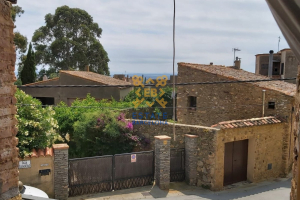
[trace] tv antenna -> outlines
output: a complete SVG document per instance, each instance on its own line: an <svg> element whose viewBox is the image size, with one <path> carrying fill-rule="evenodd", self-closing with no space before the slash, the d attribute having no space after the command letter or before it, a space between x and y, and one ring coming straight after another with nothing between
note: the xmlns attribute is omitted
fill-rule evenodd
<svg viewBox="0 0 300 200"><path fill-rule="evenodd" d="M235 52L238 51L242 51L238 48L233 48L232 50L234 53L234 62L236 58L235 56Z"/></svg>

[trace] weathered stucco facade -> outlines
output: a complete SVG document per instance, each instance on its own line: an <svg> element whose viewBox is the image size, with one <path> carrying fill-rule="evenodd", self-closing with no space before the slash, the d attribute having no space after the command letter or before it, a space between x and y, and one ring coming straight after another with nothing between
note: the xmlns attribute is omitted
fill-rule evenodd
<svg viewBox="0 0 300 200"><path fill-rule="evenodd" d="M48 148L45 150L39 150L37 153L34 149L31 156L19 160L22 161L30 161L32 167L28 168L23 168L19 169L19 178L22 183L29 186L35 187L47 193L50 198L54 198L54 163L53 150L52 148ZM40 176L39 172L41 170L45 170L47 169L51 170L49 175Z"/></svg>
<svg viewBox="0 0 300 200"><path fill-rule="evenodd" d="M52 99L53 104L57 104L62 101L69 105L76 99L85 99L88 93L97 100L106 99L113 99L118 100L126 98L124 97L133 89L130 87L58 87L42 88L22 87L21 90L30 95L36 98L41 98L42 102L43 102L42 98L44 98L46 102ZM26 86L54 85L117 85L130 85L131 83L123 81L102 75L91 72L83 71L60 71L60 77L56 78L25 85Z"/></svg>
<svg viewBox="0 0 300 200"><path fill-rule="evenodd" d="M4 0L0 0L0 11L1 9L0 18L0 200L15 199L21 199L18 188L19 175L18 166L18 148L15 146L19 143L17 137L16 139L17 129L15 126L18 123L15 117L16 111L15 105L16 101L14 94L16 90L14 83L16 79L14 73L16 57L14 44L13 40L14 36L13 31L14 25L10 15L10 3Z"/></svg>
<svg viewBox="0 0 300 200"><path fill-rule="evenodd" d="M295 78L297 73L298 61L295 55L292 51L291 49L283 49L277 53L273 53L273 63L272 78L279 79ZM255 73L261 75L268 76L269 56L269 54L257 54L256 57L256 62ZM286 82L292 83L296 84L296 80L286 80Z"/></svg>

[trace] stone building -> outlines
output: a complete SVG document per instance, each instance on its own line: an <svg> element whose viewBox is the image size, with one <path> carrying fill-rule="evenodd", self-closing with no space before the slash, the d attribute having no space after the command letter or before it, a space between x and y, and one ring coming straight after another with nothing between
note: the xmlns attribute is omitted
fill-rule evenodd
<svg viewBox="0 0 300 200"><path fill-rule="evenodd" d="M282 50L278 52L273 54L273 63L272 74L272 78L276 79L295 78L297 73L298 60L294 54L291 49L282 49ZM270 54L266 53L264 54L257 54L256 57L256 61L255 74L259 74L261 75L268 76L269 58ZM288 80L285 82L296 83L296 81L294 80Z"/></svg>
<svg viewBox="0 0 300 200"><path fill-rule="evenodd" d="M59 77L47 80L25 85L21 89L26 93L38 99L45 105L52 105L57 104L62 101L69 105L76 99L85 99L88 93L97 100L106 99L112 99L119 100L124 98L132 89L132 87L67 87L55 88L57 87L49 88L43 88L25 87L28 86L53 85L109 85L114 86L127 85L131 85L131 83L103 75L92 72L86 71L66 71L62 70Z"/></svg>
<svg viewBox="0 0 300 200"><path fill-rule="evenodd" d="M14 42L14 35L13 33L14 25L12 20L10 10L11 6L10 1L0 0L0 11L1 9L0 18L0 200L15 199L21 199L18 188L19 175L18 166L18 148L15 146L19 143L16 135L18 131L16 127L17 121L15 117L16 111L16 106L15 108L16 101L14 94L16 90L14 83L16 79L14 74L16 57ZM16 4L16 1L12 2Z"/></svg>
<svg viewBox="0 0 300 200"><path fill-rule="evenodd" d="M286 119L290 124L293 110L294 97L297 85L280 81L264 81L259 82L210 84L177 86L177 118L180 123L207 126L213 125L223 121L254 118L266 116L279 116ZM261 75L257 75L243 70L237 70L229 67L213 65L207 65L184 63L178 63L178 83L197 82L240 81L255 80L265 80L269 78ZM263 91L265 91L265 98L263 101Z"/></svg>
<svg viewBox="0 0 300 200"><path fill-rule="evenodd" d="M194 156L196 160L196 165L193 172L195 180L194 186L209 188L212 190L221 190L227 185L242 181L259 182L265 180L273 179L286 176L290 169L289 132L289 126L284 120L273 117L263 117L257 118L219 122L211 127L194 125L180 124L175 124L175 136L174 138L173 124L163 125L147 125L140 123L134 123L134 134L141 134L149 140L150 144L147 148L142 150L154 150L155 136L163 133L171 138L170 148L191 148L185 145L185 134L197 136Z"/></svg>
<svg viewBox="0 0 300 200"><path fill-rule="evenodd" d="M285 174L290 170L293 159L293 150L294 146L293 139L293 130L295 119L293 115L294 111L294 97L297 85L281 81L263 81L261 82L241 82L231 83L191 85L178 86L177 99L177 118L179 123L206 126L211 126L225 122L236 120L247 120L241 124L250 124L249 128L255 125L247 121L254 118L261 118L267 116L274 116L278 120L285 123L281 130L273 128L273 124L269 124L268 128L273 130L272 134L276 135L277 141L256 141L264 143L269 146L268 142L280 149L281 155L286 155L281 157L285 167L283 167L281 173ZM185 63L178 63L178 75L179 83L192 82L218 82L260 80L266 80L268 77L251 73L243 70L230 67L211 65L205 65ZM224 145L226 137L230 137L232 141L247 140L247 145L251 145L251 141L249 138L237 139L245 137L250 134L252 138L258 137L247 131L246 129L243 137L243 128L229 123L227 127L237 129L231 130L230 134L226 133L220 143L216 147L222 149L222 156L224 153ZM270 140L269 134L262 130L262 134L258 134L261 140ZM269 155L275 158L275 153ZM248 178L249 181L254 178ZM248 152L248 157L251 156ZM278 141L279 137L281 142Z"/></svg>

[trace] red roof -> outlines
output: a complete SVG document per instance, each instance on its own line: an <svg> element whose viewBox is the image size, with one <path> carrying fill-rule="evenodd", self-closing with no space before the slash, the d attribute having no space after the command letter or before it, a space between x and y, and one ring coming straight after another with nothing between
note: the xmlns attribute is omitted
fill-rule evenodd
<svg viewBox="0 0 300 200"><path fill-rule="evenodd" d="M276 118L277 117L269 116L271 117L254 118L250 119L238 120L229 121L219 122L219 123L212 126L211 127L223 129L236 128L247 127L252 126L256 126L272 124L282 123L283 121Z"/></svg>

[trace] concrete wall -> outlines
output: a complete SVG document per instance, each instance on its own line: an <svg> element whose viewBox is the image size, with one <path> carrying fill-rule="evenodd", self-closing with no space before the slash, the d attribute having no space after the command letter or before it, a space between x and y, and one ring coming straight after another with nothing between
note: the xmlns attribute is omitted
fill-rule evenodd
<svg viewBox="0 0 300 200"><path fill-rule="evenodd" d="M269 54L263 54L261 55L256 55L256 61L255 72L256 74L260 74L266 76L268 76L268 72L269 58ZM281 55L279 54L273 54L273 60L281 61ZM262 65L268 66L266 68L262 68Z"/></svg>
<svg viewBox="0 0 300 200"><path fill-rule="evenodd" d="M16 148L18 141L16 135L18 131L15 126L18 123L15 117L16 111L15 105L16 101L14 94L16 90L14 83L16 79L14 74L16 57L14 43L13 41L14 37L13 31L14 27L10 12L10 3L4 0L0 0L0 75L0 200L15 199L21 199L18 189L18 148Z"/></svg>
<svg viewBox="0 0 300 200"><path fill-rule="evenodd" d="M272 179L279 177L283 177L287 175L288 171L287 159L289 155L288 154L288 150L286 147L288 142L287 139L288 125L285 123L278 123L280 124L265 125L231 129L221 129L217 134L217 144L216 159L215 176L216 180L214 185L215 189L223 189L224 169L224 159L225 143L236 141L249 139L248 148L248 160L247 177L249 181L253 182L257 182L265 180ZM268 164L272 164L272 169L268 171Z"/></svg>
<svg viewBox="0 0 300 200"><path fill-rule="evenodd" d="M33 158L28 158L20 159L20 161L30 160L31 162L31 168L19 169L19 178L21 182L25 185L27 185L38 188L47 193L50 198L54 198L54 180L53 176L54 172L53 161L53 156L45 156L47 157L41 156L43 157ZM50 175L41 176L39 173L39 170L43 170L44 169L50 169L51 171Z"/></svg>
<svg viewBox="0 0 300 200"><path fill-rule="evenodd" d="M299 61L297 59L294 54L291 50L287 50L282 52L282 63L284 63L284 78L295 78L297 75L297 69ZM290 81L286 81L292 83L296 83L296 80L292 80Z"/></svg>
<svg viewBox="0 0 300 200"><path fill-rule="evenodd" d="M231 84L220 84L198 85L178 86L177 101L177 118L180 123L206 126L210 126L222 121L225 121L241 119L246 119L258 117L262 117L262 88L257 87L249 83L236 83ZM265 116L272 116L277 115L289 120L291 117L294 100L292 96L287 96L279 92L266 89L265 102ZM178 66L179 82L200 82L221 81L229 81L230 79L191 68ZM188 109L188 96L197 96L197 109L195 110ZM275 102L275 109L268 109L268 102Z"/></svg>
<svg viewBox="0 0 300 200"><path fill-rule="evenodd" d="M24 92L35 97L54 97L55 101L55 105L62 101L68 104L68 99L75 99L77 98L82 99L86 98L87 94L90 93L92 97L99 100L104 99L111 99L112 97L117 101L125 97L132 89L131 88L121 89L115 87L91 88L85 87L80 88L21 88ZM59 79L52 81L48 81L35 84L38 85L93 85L103 85L100 83L80 78L63 73L61 73Z"/></svg>

